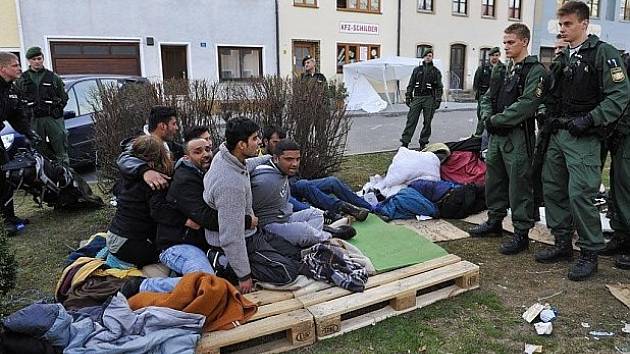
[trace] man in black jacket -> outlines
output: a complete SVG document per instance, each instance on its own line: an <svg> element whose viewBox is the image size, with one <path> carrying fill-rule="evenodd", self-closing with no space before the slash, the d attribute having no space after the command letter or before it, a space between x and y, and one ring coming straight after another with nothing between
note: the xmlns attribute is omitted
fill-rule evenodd
<svg viewBox="0 0 630 354"><path fill-rule="evenodd" d="M13 86L13 81L20 77L21 71L20 65L17 56L11 53L5 52L0 52L0 130L4 129L4 121L8 121L16 131L31 139L34 137L28 120L23 117L20 108L19 98ZM0 173L0 211L4 220L4 226L9 235L14 234L23 228L28 221L16 217L12 199L13 193L13 189L7 181L4 173ZM9 161L3 141L0 145L0 166Z"/></svg>

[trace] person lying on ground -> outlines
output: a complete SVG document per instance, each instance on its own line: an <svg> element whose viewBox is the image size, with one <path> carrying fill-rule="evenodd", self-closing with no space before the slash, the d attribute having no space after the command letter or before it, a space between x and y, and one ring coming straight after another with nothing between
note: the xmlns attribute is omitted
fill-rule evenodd
<svg viewBox="0 0 630 354"><path fill-rule="evenodd" d="M253 120L237 117L226 122L225 139L204 178L204 199L208 205L218 211L219 231L205 230L206 239L209 245L224 252L230 266L238 278L240 292L247 293L253 289L253 279L281 285L293 282L298 274L299 250L278 236L258 230L258 219L253 212L250 173L257 165L268 161L270 157L264 157L245 160L256 156L260 140L258 136L259 126ZM245 229L245 217L251 218L251 228Z"/></svg>
<svg viewBox="0 0 630 354"><path fill-rule="evenodd" d="M275 145L275 150L271 161L256 167L251 175L251 181L254 213L258 216L259 225L266 231L279 235L295 246L305 248L330 239L331 235L338 238L349 239L357 233L351 226L346 225L336 228L325 226L323 212L313 207L293 213L293 205L289 202L290 192L288 177L294 175L298 172L301 156L299 145L290 139L283 139Z"/></svg>

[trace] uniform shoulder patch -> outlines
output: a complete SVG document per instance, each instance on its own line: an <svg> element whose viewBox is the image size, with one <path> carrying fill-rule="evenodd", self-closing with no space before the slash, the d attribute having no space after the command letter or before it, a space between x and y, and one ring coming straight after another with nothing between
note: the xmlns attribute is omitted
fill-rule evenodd
<svg viewBox="0 0 630 354"><path fill-rule="evenodd" d="M611 77L613 82L617 83L621 82L625 80L625 74L623 68L619 67L615 67L610 69Z"/></svg>
<svg viewBox="0 0 630 354"><path fill-rule="evenodd" d="M536 98L540 98L543 96L544 92L544 81L541 77L541 79L537 85L536 89L535 90L535 96Z"/></svg>

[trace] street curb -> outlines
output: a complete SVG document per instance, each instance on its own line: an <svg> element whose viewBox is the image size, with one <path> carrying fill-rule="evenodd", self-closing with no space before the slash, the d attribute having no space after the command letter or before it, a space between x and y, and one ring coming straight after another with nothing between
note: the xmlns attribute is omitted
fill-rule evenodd
<svg viewBox="0 0 630 354"><path fill-rule="evenodd" d="M358 117L370 117L374 116L389 117L396 117L402 115L406 115L408 111L398 111L400 112L372 113L351 113L346 115L353 118ZM468 111L476 111L476 108L448 108L446 109L441 109L436 111L436 113L441 112L445 112Z"/></svg>

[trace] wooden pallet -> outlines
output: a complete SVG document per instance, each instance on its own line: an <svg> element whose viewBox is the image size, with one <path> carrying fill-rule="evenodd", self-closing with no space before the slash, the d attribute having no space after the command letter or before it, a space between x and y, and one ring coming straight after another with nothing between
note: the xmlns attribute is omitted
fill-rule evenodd
<svg viewBox="0 0 630 354"><path fill-rule="evenodd" d="M213 332L204 334L197 349L197 353L218 353L226 348L231 351L233 345L241 343L236 349L240 352L251 352L262 353L287 351L314 343L316 339L324 339L366 326L396 315L413 310L476 288L479 286L479 267L454 255L447 255L436 259L370 277L366 285L366 292L356 293L319 281L297 291L278 291L262 290L245 296L260 307L254 317L246 324L231 330ZM275 333L275 340L262 344L260 339ZM371 305L386 304L379 308L371 309ZM354 314L358 309L366 312L359 315ZM284 334L278 339L278 333Z"/></svg>

